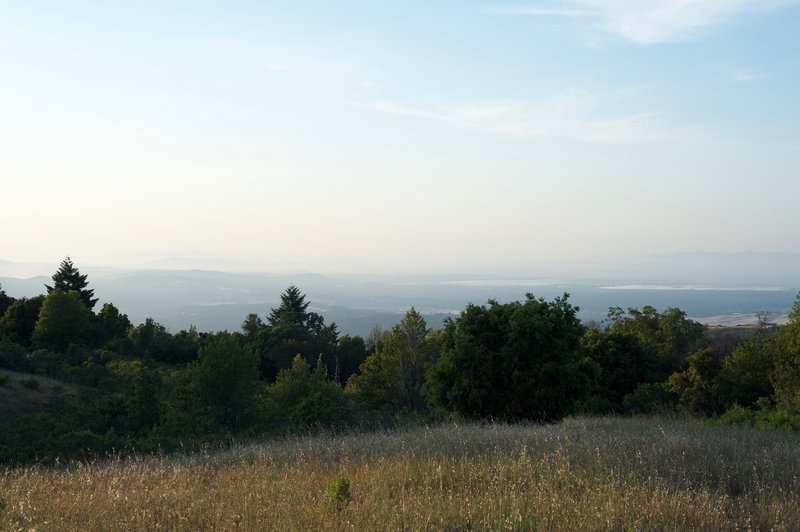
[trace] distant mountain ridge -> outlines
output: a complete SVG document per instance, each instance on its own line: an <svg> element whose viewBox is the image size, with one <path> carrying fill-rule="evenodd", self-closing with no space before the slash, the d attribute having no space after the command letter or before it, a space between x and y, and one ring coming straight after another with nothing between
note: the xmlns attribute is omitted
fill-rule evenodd
<svg viewBox="0 0 800 532"><path fill-rule="evenodd" d="M528 277L446 275L327 275L306 272L286 273L225 272L201 269L129 269L80 267L101 303L112 302L137 324L150 316L174 331L194 325L201 330L237 330L248 313L255 312L264 317L278 303L280 294L288 285L296 285L305 293L314 311L324 316L327 322L336 321L343 333L366 336L374 326L391 327L412 306L425 315L430 326L436 327L470 303L485 304L489 298L503 302L522 299L527 291L549 299L570 291L572 302L581 308L581 319L602 321L611 305L624 307L650 305L660 309L670 306L680 307L690 316L703 318L732 316L730 320L741 320L734 315L751 315L764 310L774 317L788 314L800 283L800 254L741 254L685 253L666 255L667 259L640 258L642 263L604 272L601 268L592 271L595 275L581 275L578 270L542 271ZM28 264L0 261L0 284L11 297L28 297L43 293L57 265ZM706 262L695 262L693 275L688 270L676 278L659 277L659 269L670 261L681 264L705 256ZM733 272L748 269L729 265L723 272L721 262L732 262L732 256L742 256L753 271L737 280ZM29 277L15 276L11 272L30 272L37 269L41 273ZM762 267L770 257L780 257L780 263ZM771 290L753 290L766 287Z"/></svg>

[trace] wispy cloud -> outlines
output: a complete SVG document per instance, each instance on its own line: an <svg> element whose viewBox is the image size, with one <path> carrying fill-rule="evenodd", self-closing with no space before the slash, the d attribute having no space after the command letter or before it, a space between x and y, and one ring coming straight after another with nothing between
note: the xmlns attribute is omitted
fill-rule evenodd
<svg viewBox="0 0 800 532"><path fill-rule="evenodd" d="M497 134L536 137L559 137L594 143L615 144L633 144L674 138L678 135L657 123L655 112L644 112L612 117L602 116L599 112L600 104L619 97L618 93L598 96L579 91L571 91L565 96L554 101L538 103L520 101L490 102L474 104L443 106L428 108L409 106L394 102L371 102L355 104L359 107L390 114L426 119L457 127Z"/></svg>
<svg viewBox="0 0 800 532"><path fill-rule="evenodd" d="M790 5L800 5L800 0L554 0L546 2L502 8L498 11L529 16L552 16L576 18L584 18L591 21L600 29L629 41L642 45L685 40L694 37L702 29L728 22L736 17L753 11L773 9Z"/></svg>
<svg viewBox="0 0 800 532"><path fill-rule="evenodd" d="M747 83L759 80L763 78L763 76L757 73L751 71L745 70L738 70L733 73L733 80L739 83Z"/></svg>

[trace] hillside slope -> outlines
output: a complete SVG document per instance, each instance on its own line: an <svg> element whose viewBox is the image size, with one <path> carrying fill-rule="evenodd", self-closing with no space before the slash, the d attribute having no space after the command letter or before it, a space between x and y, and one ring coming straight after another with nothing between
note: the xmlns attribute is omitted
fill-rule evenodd
<svg viewBox="0 0 800 532"><path fill-rule="evenodd" d="M800 434L754 431L690 420L599 418L578 418L555 425L453 425L340 436L320 435L178 457L164 457L81 464L54 470L31 468L8 470L0 480L0 491L5 503L0 519L2 529L222 529L272 530L533 529L639 530L644 529L798 529L800 525ZM326 487L335 475L344 475L350 486L338 485L339 502L331 501Z"/></svg>

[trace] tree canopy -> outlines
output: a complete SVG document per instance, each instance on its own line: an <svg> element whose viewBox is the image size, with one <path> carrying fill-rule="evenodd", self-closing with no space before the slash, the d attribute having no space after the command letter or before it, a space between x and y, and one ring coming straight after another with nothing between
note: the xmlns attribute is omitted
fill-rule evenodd
<svg viewBox="0 0 800 532"><path fill-rule="evenodd" d="M400 322L384 335L380 348L360 365L360 373L352 376L348 382L348 392L366 403L376 406L391 405L402 408L422 409L425 403L422 391L425 371L435 362L438 352L438 337L432 334L421 314L412 307Z"/></svg>
<svg viewBox="0 0 800 532"><path fill-rule="evenodd" d="M77 292L83 302L89 310L93 309L98 300L94 295L94 290L85 288L88 286L86 273L82 275L72 262L71 258L68 255L61 263L59 268L52 277L53 285L44 285L47 288L48 294L55 290L60 290L64 292L73 291Z"/></svg>
<svg viewBox="0 0 800 532"><path fill-rule="evenodd" d="M583 329L577 317L578 309L569 303L567 294L550 302L527 293L525 301L502 304L490 299L488 307L469 305L456 320L449 321L444 328L440 358L430 371L425 388L428 399L435 405L472 418L528 419L547 421L560 419L573 410L577 401L593 390L595 373L590 363L582 363L579 344Z"/></svg>
<svg viewBox="0 0 800 532"><path fill-rule="evenodd" d="M77 292L55 289L44 300L34 329L33 340L35 344L62 350L66 349L70 344L79 344L83 342L88 334L90 323L90 312Z"/></svg>
<svg viewBox="0 0 800 532"><path fill-rule="evenodd" d="M678 309L611 309L608 327L583 327L567 295L549 301L529 294L521 301L469 306L439 329L430 329L422 314L412 307L388 332L376 328L367 343L362 337L339 336L334 324L326 325L297 287L289 287L265 324L256 313L246 316L241 332L199 332L193 327L173 333L150 317L136 325L110 302L93 315L81 294L81 289L53 288L47 297L0 299L8 304L0 320L0 385L14 395L23 388L38 400L19 403L26 412L1 412L0 421L0 463L91 457L92 453L169 450L220 442L231 437L277 434L320 426L342 428L356 424L371 425L410 419L440 420L453 416L482 419L556 421L570 414L686 411L741 423L800 430L800 299L795 303L787 325L740 329L720 343L719 329L700 326ZM44 377L53 382L33 391ZM34 374L20 379L13 372Z"/></svg>
<svg viewBox="0 0 800 532"><path fill-rule="evenodd" d="M289 286L280 296L280 305L276 308L271 309L268 319L269 326L290 325L295 325L303 327L307 324L310 314L307 310L309 302L305 301L305 297L296 286Z"/></svg>

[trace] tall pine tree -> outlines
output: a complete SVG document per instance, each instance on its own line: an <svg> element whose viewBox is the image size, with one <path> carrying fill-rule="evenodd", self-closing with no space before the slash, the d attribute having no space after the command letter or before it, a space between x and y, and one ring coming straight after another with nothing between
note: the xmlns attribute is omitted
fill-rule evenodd
<svg viewBox="0 0 800 532"><path fill-rule="evenodd" d="M88 285L87 279L87 275L81 275L79 271L73 264L70 257L68 255L61 263L59 268L52 278L54 283L53 286L45 285L49 294L55 290L60 290L65 292L72 291L78 292L81 299L89 310L93 308L99 299L93 297L94 293L93 289L85 289Z"/></svg>
<svg viewBox="0 0 800 532"><path fill-rule="evenodd" d="M305 327L309 318L309 314L307 310L309 303L305 301L305 295L295 286L290 286L280 295L281 303L279 307L271 309L268 321L271 326L284 325L297 325Z"/></svg>

